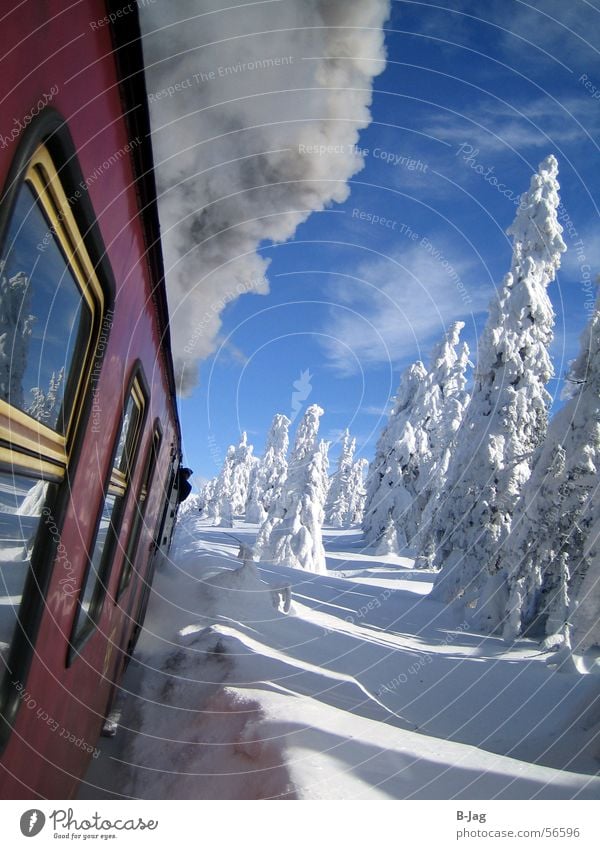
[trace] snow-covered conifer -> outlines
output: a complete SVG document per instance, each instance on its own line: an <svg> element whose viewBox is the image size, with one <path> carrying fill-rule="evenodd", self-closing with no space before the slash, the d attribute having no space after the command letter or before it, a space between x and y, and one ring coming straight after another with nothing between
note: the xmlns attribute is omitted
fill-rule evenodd
<svg viewBox="0 0 600 849"><path fill-rule="evenodd" d="M213 478L205 483L200 490L198 497L198 510L201 516L211 516L211 507L214 503L214 495L217 482L217 478Z"/></svg>
<svg viewBox="0 0 600 849"><path fill-rule="evenodd" d="M50 380L47 393L38 387L31 388L31 392L33 399L27 410L28 414L37 420L43 423L55 422L57 414L62 401L61 395L59 395L64 378L64 366L57 373L53 371Z"/></svg>
<svg viewBox="0 0 600 849"><path fill-rule="evenodd" d="M373 553L379 555L396 554L404 548L406 544L406 539L400 536L392 513L389 513L386 518L386 524L382 531L373 548Z"/></svg>
<svg viewBox="0 0 600 849"><path fill-rule="evenodd" d="M350 475L350 495L348 512L349 522L350 525L360 525L363 520L366 497L365 478L368 467L368 461L364 458L360 458L353 463Z"/></svg>
<svg viewBox="0 0 600 849"><path fill-rule="evenodd" d="M364 523L365 540L379 553L388 553L403 547L417 538L428 506L443 483L448 463L449 445L460 425L468 400L465 390L469 352L466 343L459 347L459 336L464 323L455 321L432 352L429 372L420 361L409 367L404 373L394 409L378 443L376 457L369 472Z"/></svg>
<svg viewBox="0 0 600 849"><path fill-rule="evenodd" d="M214 519L215 525L223 527L232 527L234 511L233 508L233 481L236 453L236 446L230 445L227 451L226 457L222 468L216 480L211 501L209 505L209 516Z"/></svg>
<svg viewBox="0 0 600 849"><path fill-rule="evenodd" d="M581 353L573 365L568 379L573 389L569 400L552 419L547 436L515 511L515 519L504 557L505 565L508 572L509 596L504 634L509 640L524 632L534 636L563 634L574 650L600 643L600 573L599 569L600 465L600 296L595 311L582 337Z"/></svg>
<svg viewBox="0 0 600 849"><path fill-rule="evenodd" d="M199 493L192 493L179 506L177 515L178 521L189 515L194 514L195 518L200 509L201 498Z"/></svg>
<svg viewBox="0 0 600 849"><path fill-rule="evenodd" d="M239 444L235 449L232 473L232 509L235 516L240 515L245 512L248 495L250 479L258 460L253 455L253 446L248 444L247 439L247 434L244 430Z"/></svg>
<svg viewBox="0 0 600 849"><path fill-rule="evenodd" d="M590 508L590 514L593 521L589 528L583 552L583 562L585 567L577 577L577 587L573 590L574 597L570 619L570 623L573 633L573 648L580 651L590 647L600 647L600 494L596 488Z"/></svg>
<svg viewBox="0 0 600 849"><path fill-rule="evenodd" d="M238 516L244 513L248 492L249 484L253 469L257 461L253 454L253 446L248 445L246 432L243 432L240 442L237 446L230 445L221 471L215 482L211 487L205 509L209 517L214 518L215 524L225 527L232 527L234 516Z"/></svg>
<svg viewBox="0 0 600 849"><path fill-rule="evenodd" d="M272 502L268 516L258 535L256 550L262 562L300 568L315 572L325 572L326 564L321 532L324 514L324 506L327 495L327 443L317 444L319 420L324 411L317 405L311 405L306 411L298 427L287 476L279 498Z"/></svg>
<svg viewBox="0 0 600 849"><path fill-rule="evenodd" d="M415 545L428 511L428 506L443 486L448 464L450 445L462 421L469 397L465 390L466 382L466 370L469 365L469 349L465 342L459 348L460 332L464 326L464 322L454 322L432 351L428 373L419 391L415 396L410 415L410 424L413 436L405 443L408 451L402 462L402 476L397 485L405 494L398 493L398 502L409 505L394 517L400 538Z"/></svg>
<svg viewBox="0 0 600 849"><path fill-rule="evenodd" d="M323 516L324 518L325 510L325 505L328 497L330 484L329 469L329 451L331 444L329 441L321 439L319 443L319 451L321 455L320 466L321 473L319 501L322 502Z"/></svg>
<svg viewBox="0 0 600 849"><path fill-rule="evenodd" d="M363 522L363 529L366 543L379 551L381 541L385 537L385 551L398 550L406 545L406 538L401 534L392 532L392 526L396 527L397 520L410 506L410 498L405 487L401 485L406 466L410 458L415 452L415 434L411 422L415 400L422 389L428 373L422 362L418 361L406 369L403 373L393 409L378 441L374 460L370 466L367 481L367 491Z"/></svg>
<svg viewBox="0 0 600 849"><path fill-rule="evenodd" d="M335 527L339 528L346 527L352 522L351 507L352 487L353 483L352 474L354 463L354 456L356 444L356 440L352 439L347 428L344 433L336 471L331 479L325 509L325 521Z"/></svg>
<svg viewBox="0 0 600 849"><path fill-rule="evenodd" d="M4 272L4 264L0 262L0 398L19 408L24 409L24 391L22 383L26 368L30 340L35 319L29 312L31 305L32 292L27 275L21 272L8 279Z"/></svg>
<svg viewBox="0 0 600 849"><path fill-rule="evenodd" d="M551 155L542 162L521 202L514 222L507 232L513 237L512 266L497 297L491 302L490 313L480 344L472 398L452 453L444 495L433 519L434 543L433 564L441 569L432 593L433 597L447 602L462 597L476 626L488 631L496 629L503 618L506 596L500 562L501 549L510 530L513 511L523 486L530 475L532 459L546 432L549 395L544 386L553 373L547 346L551 343L554 314L546 289L560 264L560 255L565 249L557 216L558 199L557 160Z"/></svg>
<svg viewBox="0 0 600 849"><path fill-rule="evenodd" d="M21 516L40 516L43 507L48 486L47 481L41 480L33 484L15 513Z"/></svg>
<svg viewBox="0 0 600 849"><path fill-rule="evenodd" d="M267 438L264 456L256 465L251 476L246 507L246 520L253 523L260 524L265 520L273 501L278 498L287 474L287 453L289 445L289 439L288 430L291 422L287 416L277 413L274 418Z"/></svg>

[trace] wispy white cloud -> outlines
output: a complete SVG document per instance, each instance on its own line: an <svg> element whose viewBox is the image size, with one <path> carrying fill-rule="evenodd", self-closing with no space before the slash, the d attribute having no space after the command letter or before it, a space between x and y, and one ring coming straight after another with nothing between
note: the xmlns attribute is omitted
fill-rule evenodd
<svg viewBox="0 0 600 849"><path fill-rule="evenodd" d="M450 246L441 243L425 248L420 242L391 257L362 265L353 276L340 277L333 287L338 306L331 308L327 330L328 337L322 344L329 365L342 375L350 375L362 370L388 363L394 366L406 359L427 359L431 343L444 332L451 321L477 315L486 310L492 291L490 287L477 287L468 282L476 267L473 261L457 255Z"/></svg>
<svg viewBox="0 0 600 849"><path fill-rule="evenodd" d="M390 408L388 404L382 406L380 405L368 405L360 407L360 413L364 415L375 416L380 417L388 414Z"/></svg>
<svg viewBox="0 0 600 849"><path fill-rule="evenodd" d="M493 53L512 63L540 68L558 69L562 67L580 66L582 61L593 61L600 39L600 13L594 4L588 0L537 0L533 3L522 0L469 0L454 0L447 8L441 5L440 0L422 0L414 26L415 31L438 38L443 35L447 45L458 44L481 50L481 35L486 32L488 49L492 37Z"/></svg>
<svg viewBox="0 0 600 849"><path fill-rule="evenodd" d="M223 339L219 337L216 342L219 346L215 354L215 359L218 359L222 362L228 362L236 364L247 365L249 361L248 356L237 346L229 339Z"/></svg>
<svg viewBox="0 0 600 849"><path fill-rule="evenodd" d="M525 63L529 59L538 63L546 58L548 62L559 60L566 63L580 65L581 61L597 59L599 55L598 46L600 39L600 13L595 5L585 0L572 0L568 2L561 0L540 0L535 4L513 0L508 16L506 0L495 0L488 12L490 19L503 23L506 29L501 39L501 45L509 54L518 55L520 61ZM525 37L534 45L538 46L538 51L525 51L523 40L514 35Z"/></svg>
<svg viewBox="0 0 600 849"><path fill-rule="evenodd" d="M549 97L538 98L509 106L501 103L475 102L460 115L446 113L438 115L427 126L427 131L452 144L458 145L467 143L478 150L494 154L513 151L520 152L533 148L538 149L554 145L558 146L584 140L586 136L586 129L591 134L598 125L600 118L590 114L589 99L584 93L579 97L571 97L562 101L562 108Z"/></svg>

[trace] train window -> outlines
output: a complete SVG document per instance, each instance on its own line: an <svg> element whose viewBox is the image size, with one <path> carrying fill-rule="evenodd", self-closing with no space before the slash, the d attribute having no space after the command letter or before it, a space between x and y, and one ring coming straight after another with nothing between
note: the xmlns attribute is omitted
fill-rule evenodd
<svg viewBox="0 0 600 849"><path fill-rule="evenodd" d="M36 481L28 477L0 471L0 657L6 661L27 576L32 552L46 497L48 483L44 481ZM0 666L0 677L3 670Z"/></svg>
<svg viewBox="0 0 600 849"><path fill-rule="evenodd" d="M85 379L83 372L93 341L92 327L95 312L102 311L104 303L103 292L82 242L68 202L48 153L42 145L34 155L18 193L4 243L0 266L0 412L24 438L38 445L39 424L44 428L46 440L63 461L68 437L72 435L78 411L76 400Z"/></svg>
<svg viewBox="0 0 600 849"><path fill-rule="evenodd" d="M140 536L144 520L148 496L150 491L162 440L162 430L158 420L154 426L152 440L148 450L144 466L144 472L138 495L132 529L127 547L118 593L119 596L126 589L130 582Z"/></svg>
<svg viewBox="0 0 600 849"><path fill-rule="evenodd" d="M61 414L65 392L65 375L71 374L71 366L79 335L88 337L90 332L90 315L83 307L80 291L56 239L47 240L52 228L31 188L26 183L19 193L7 240L8 250L4 260L1 287L0 337L3 343L0 353L0 399L63 434L66 426Z"/></svg>
<svg viewBox="0 0 600 849"><path fill-rule="evenodd" d="M139 378L135 377L133 382L125 408L113 456L113 465L96 536L89 559L89 566L80 592L78 612L74 632L74 642L79 642L93 627L99 615L105 597L111 562L118 542L122 517L127 495L137 447L138 446L146 401Z"/></svg>
<svg viewBox="0 0 600 849"><path fill-rule="evenodd" d="M9 222L4 230L0 259L0 655L6 660L18 630L20 607L36 557L37 544L48 537L44 516L53 517L47 505L64 479L89 377L106 301L48 150L42 144L34 153L16 193Z"/></svg>

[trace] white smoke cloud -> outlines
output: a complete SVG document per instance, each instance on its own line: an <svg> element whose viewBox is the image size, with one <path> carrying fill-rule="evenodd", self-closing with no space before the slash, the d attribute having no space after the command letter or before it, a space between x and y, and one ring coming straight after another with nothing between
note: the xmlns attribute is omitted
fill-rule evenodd
<svg viewBox="0 0 600 849"><path fill-rule="evenodd" d="M263 241L284 242L309 215L333 202L343 202L349 194L348 180L364 166L362 158L354 149L360 130L369 125L373 78L386 66L382 26L389 13L389 0L270 0L233 6L230 0L160 0L140 7L141 15L169 299L174 358L181 392L189 392L197 380L197 362L212 352L221 325L220 314L224 305L244 292L267 293L267 261L256 252ZM326 152L314 153L314 145Z"/></svg>

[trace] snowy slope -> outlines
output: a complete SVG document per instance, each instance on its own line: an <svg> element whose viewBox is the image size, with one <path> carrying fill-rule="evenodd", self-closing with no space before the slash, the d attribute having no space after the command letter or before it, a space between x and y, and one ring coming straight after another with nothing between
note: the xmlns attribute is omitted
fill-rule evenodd
<svg viewBox="0 0 600 849"><path fill-rule="evenodd" d="M600 797L598 721L599 677L554 673L536 644L524 639L509 649L499 638L475 635L445 607L426 598L434 575L412 569L410 560L390 555L378 558L364 554L358 531L325 531L328 571L326 576L283 567L267 568L238 559L239 540L251 545L257 531L253 525L217 530L190 513L178 525L172 557L158 572L145 629L125 680L122 722L117 738L102 741L103 755L92 763L81 797L126 796L149 798L297 798L356 799L379 798L596 798ZM273 592L269 585L292 586L292 608L287 616L277 610L284 593Z"/></svg>

